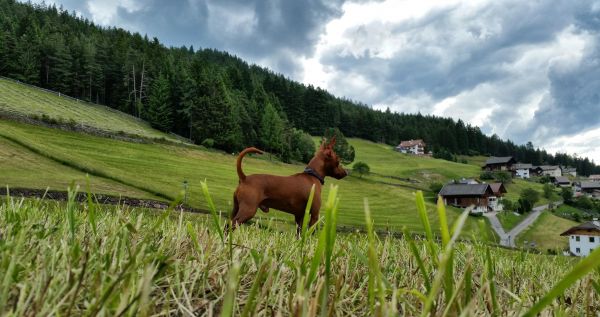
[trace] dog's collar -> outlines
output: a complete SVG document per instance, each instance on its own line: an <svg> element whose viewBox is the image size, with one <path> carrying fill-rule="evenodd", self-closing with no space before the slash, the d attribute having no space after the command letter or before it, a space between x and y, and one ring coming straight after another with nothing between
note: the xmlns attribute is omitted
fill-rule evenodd
<svg viewBox="0 0 600 317"><path fill-rule="evenodd" d="M303 173L308 174L318 179L323 186L324 184L324 178L322 177L311 168L307 166L304 170Z"/></svg>

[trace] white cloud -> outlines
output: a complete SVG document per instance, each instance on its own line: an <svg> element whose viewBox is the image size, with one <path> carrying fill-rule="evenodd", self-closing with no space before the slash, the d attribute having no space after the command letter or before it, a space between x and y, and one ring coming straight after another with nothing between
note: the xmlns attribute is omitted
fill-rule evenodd
<svg viewBox="0 0 600 317"><path fill-rule="evenodd" d="M117 24L118 12L119 9L124 9L129 13L133 13L142 9L144 4L134 0L89 0L87 3L87 8L91 15L92 20L96 23L103 25L110 25Z"/></svg>

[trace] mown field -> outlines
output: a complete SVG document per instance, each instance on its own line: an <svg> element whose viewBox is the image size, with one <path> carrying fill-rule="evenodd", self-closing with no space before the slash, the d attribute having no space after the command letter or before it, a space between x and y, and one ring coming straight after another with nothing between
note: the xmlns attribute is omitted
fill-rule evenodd
<svg viewBox="0 0 600 317"><path fill-rule="evenodd" d="M232 195L237 183L237 175L235 171L235 156L223 153L204 150L194 147L159 144L145 144L133 143L4 121L0 121L0 136L5 136L31 150L91 175L115 181L125 186L144 191L150 195L173 199L182 191L183 181L187 180L190 185L190 205L206 209L206 204L200 195L200 181L207 180L218 208L224 213L229 213L231 206ZM374 220L377 227L396 231L405 226L412 230L419 230L418 219L414 206L411 202L414 198L414 189L380 184L372 181L353 177L348 177L340 181L327 178L324 195L328 192L329 184L340 184L340 196L343 200L340 210L339 226L365 226L362 211L363 199L367 198L372 207ZM303 165L286 164L261 158L255 159L249 157L244 160L244 169L247 174L258 173L270 173L280 175L289 175L303 171ZM273 217L290 221L292 217L280 212L263 213L259 211L257 215ZM465 232L472 232L477 226L477 220L468 218ZM458 215L459 211L452 208L448 216L453 219ZM37 187L55 187L60 184L50 184L38 183ZM429 200L427 205L433 213L433 203ZM70 178L66 175L61 182L70 182ZM357 152L362 151L361 145L357 144Z"/></svg>
<svg viewBox="0 0 600 317"><path fill-rule="evenodd" d="M146 122L111 108L86 102L80 102L10 81L0 78L0 110L38 118L45 116L49 119L61 121L66 123L70 121L87 126L114 133L124 133L149 138L162 138L179 142L178 139L154 129Z"/></svg>
<svg viewBox="0 0 600 317"><path fill-rule="evenodd" d="M135 316L139 315L304 316L330 315L383 316L536 316L540 311L545 316L591 316L600 311L600 271L596 270L600 262L600 249L585 259L539 255L494 248L480 242L464 244L456 241L464 216L450 232L444 224L438 228L442 235L441 242L431 238L417 240L375 236L369 229L367 234L335 234L336 215L342 216L334 197L325 205L325 222L312 234L306 231L299 240L292 231L281 232L264 227L244 226L225 236L221 235L219 219L181 213L144 211L69 202L60 204L31 200L2 199L0 205L0 260L0 270L3 274L0 286L0 315L28 316L45 315ZM427 222L444 223L424 216L421 231L431 232ZM370 223L367 208L362 216Z"/></svg>
<svg viewBox="0 0 600 317"><path fill-rule="evenodd" d="M534 224L522 232L517 238L517 247L528 246L533 242L535 243L537 249L544 251L551 249L556 249L563 250L568 248L568 237L559 236L561 233L578 224L576 222L556 216L550 212L544 211L538 218ZM525 245L525 241L527 241L527 245Z"/></svg>

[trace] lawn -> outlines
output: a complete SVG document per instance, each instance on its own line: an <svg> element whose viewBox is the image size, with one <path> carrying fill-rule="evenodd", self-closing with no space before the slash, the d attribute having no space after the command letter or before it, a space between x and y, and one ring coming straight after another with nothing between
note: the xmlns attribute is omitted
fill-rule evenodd
<svg viewBox="0 0 600 317"><path fill-rule="evenodd" d="M550 201L543 196L543 184L538 183L519 179L513 177L512 183L505 185L507 189L507 194L503 197L510 200L513 202L517 202L522 191L527 188L532 188L536 190L539 194L540 199L534 206L539 206L544 205L549 203Z"/></svg>
<svg viewBox="0 0 600 317"><path fill-rule="evenodd" d="M69 185L73 182L80 185L81 190L87 190L87 184L86 174L76 169L63 165L34 153L0 136L0 186L19 187L45 190L47 188L54 190L66 190ZM89 176L89 183L91 191L98 193L152 199L158 199L157 197L146 192L120 184L120 183L99 177Z"/></svg>
<svg viewBox="0 0 600 317"><path fill-rule="evenodd" d="M523 220L526 216L527 215L523 215L517 214L511 211L498 212L497 217L505 231L506 232L508 232Z"/></svg>
<svg viewBox="0 0 600 317"><path fill-rule="evenodd" d="M79 102L34 88L0 78L0 110L16 113L30 117L46 115L50 118L66 122L73 120L80 124L115 133L123 132L149 138L163 138L178 141L174 137L151 128L149 124L134 117L111 108L86 102Z"/></svg>
<svg viewBox="0 0 600 317"><path fill-rule="evenodd" d="M157 144L145 144L133 143L4 121L0 121L0 135L5 135L40 153L93 175L98 175L151 194L174 198L181 192L183 181L188 180L190 188L190 205L206 209L206 204L201 196L200 181L207 180L216 205L224 214L230 211L233 191L238 181L235 169L235 156L219 152L202 150L198 147ZM339 226L364 226L363 206L364 197L368 199L376 226L384 229L397 230L404 226L413 231L422 231L414 203L414 189L385 185L353 177L348 177L340 181L327 178L324 195L328 194L329 184L336 184L340 186L339 192L342 200L340 211ZM270 173L280 175L288 175L301 172L304 166L248 157L244 161L244 169L247 174L258 173ZM285 213L275 212L265 214L259 211L257 215L279 218L290 222L293 218ZM468 218L466 232L477 230L477 220ZM459 214L458 210L449 207L451 221ZM361 153L364 142L357 142L356 147L357 153ZM56 186L51 179L47 184L39 182L37 186ZM434 213L432 199L427 203L430 213ZM70 182L70 177L65 175L61 183ZM442 162L435 163L442 169ZM385 165L372 161L377 166ZM404 162L412 160L405 157ZM32 177L24 175L26 179Z"/></svg>
<svg viewBox="0 0 600 317"><path fill-rule="evenodd" d="M525 242L529 243L534 242L537 249L544 251L551 249L564 249L568 247L568 237L559 236L561 233L578 224L576 222L559 217L545 210L539 217L534 224L521 233L517 238L517 246L519 247L524 246Z"/></svg>

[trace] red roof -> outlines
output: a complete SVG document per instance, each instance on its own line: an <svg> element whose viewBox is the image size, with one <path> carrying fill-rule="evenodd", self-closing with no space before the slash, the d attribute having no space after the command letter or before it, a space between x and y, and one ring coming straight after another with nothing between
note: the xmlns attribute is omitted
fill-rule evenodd
<svg viewBox="0 0 600 317"><path fill-rule="evenodd" d="M491 183L490 186L494 194L501 193L505 193L507 192L505 187L504 187L502 183Z"/></svg>
<svg viewBox="0 0 600 317"><path fill-rule="evenodd" d="M412 147L416 145L425 146L425 144L422 139L418 139L416 140L402 141L399 145L399 147Z"/></svg>

